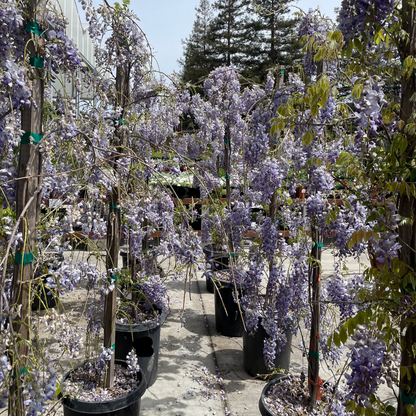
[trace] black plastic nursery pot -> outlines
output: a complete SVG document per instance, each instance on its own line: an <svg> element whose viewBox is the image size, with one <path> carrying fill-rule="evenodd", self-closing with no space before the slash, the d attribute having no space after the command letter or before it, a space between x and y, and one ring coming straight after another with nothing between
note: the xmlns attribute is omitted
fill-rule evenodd
<svg viewBox="0 0 416 416"><path fill-rule="evenodd" d="M265 363L263 354L264 342L267 337L266 331L264 329L261 324L261 318L260 320L257 331L251 335L245 331L243 334L243 356L244 370L251 376L256 377L259 375L270 373ZM283 351L276 355L274 362L274 367L284 370L288 370L290 364L291 348L292 334L290 330L286 330L287 341Z"/></svg>
<svg viewBox="0 0 416 416"><path fill-rule="evenodd" d="M235 292L235 288L234 283L226 282L220 280L214 283L216 287L214 291L215 305L215 322L217 331L226 336L233 337L242 337L244 332L244 327L240 309L238 304L234 302L233 292ZM238 296L242 296L242 290L238 287Z"/></svg>
<svg viewBox="0 0 416 416"><path fill-rule="evenodd" d="M172 185L170 186L172 189L174 198L183 199L189 197L188 192L190 187L178 185Z"/></svg>
<svg viewBox="0 0 416 416"><path fill-rule="evenodd" d="M63 398L64 416L89 416L93 415L108 416L139 416L140 414L141 398L146 390L146 383L142 370L140 370L140 383L137 389L122 397L114 400L98 402L89 402L78 400L74 398L68 397ZM116 363L126 366L126 361L116 360ZM69 373L67 373L64 379L68 377Z"/></svg>
<svg viewBox="0 0 416 416"><path fill-rule="evenodd" d="M59 294L58 291L53 291L46 286L47 282L46 280L48 276L45 276L42 278L43 284L39 284L36 288L36 291L32 302L31 307L32 311L49 309L55 307L59 298Z"/></svg>
<svg viewBox="0 0 416 416"><path fill-rule="evenodd" d="M259 400L259 409L262 416L275 416L275 414L269 407L265 399L267 396L268 391L276 384L279 383L284 380L288 379L290 377L287 375L276 375L278 376L266 384L262 391L261 396Z"/></svg>
<svg viewBox="0 0 416 416"><path fill-rule="evenodd" d="M211 247L213 246L209 244L203 247L203 252L205 256L206 263L210 265L211 271L216 271L225 270L229 269L229 261L230 255L228 252L220 251L216 251ZM209 293L214 293L214 286L213 282L211 278L207 276L206 279L206 288Z"/></svg>
<svg viewBox="0 0 416 416"><path fill-rule="evenodd" d="M159 316L157 321L147 323L133 324L128 324L116 323L115 358L124 361L134 346L140 367L143 371L145 382L147 387L152 386L157 378L159 350L160 350L160 336L161 326L164 322L166 318L166 314L162 313Z"/></svg>
<svg viewBox="0 0 416 416"><path fill-rule="evenodd" d="M212 279L210 278L212 277L206 276L206 290L210 293L214 293L214 284Z"/></svg>
<svg viewBox="0 0 416 416"><path fill-rule="evenodd" d="M200 198L200 188L197 188L189 187L187 192L188 196L188 198L192 198L192 197L197 199Z"/></svg>
<svg viewBox="0 0 416 416"><path fill-rule="evenodd" d="M211 245L208 245L203 247L203 252L205 255L206 261L210 263L212 265L212 269L213 271L220 270L225 270L229 268L229 260L230 256L228 252L221 251L217 251L213 250Z"/></svg>

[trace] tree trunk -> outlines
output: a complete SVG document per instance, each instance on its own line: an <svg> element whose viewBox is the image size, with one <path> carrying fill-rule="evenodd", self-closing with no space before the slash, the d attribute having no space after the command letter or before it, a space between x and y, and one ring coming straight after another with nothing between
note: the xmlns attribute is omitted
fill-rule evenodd
<svg viewBox="0 0 416 416"><path fill-rule="evenodd" d="M12 326L14 334L14 343L9 351L14 374L24 374L29 351L30 331L30 285L33 278L33 267L32 263L37 241L37 224L39 220L40 211L42 158L36 143L42 138L43 132L42 127L44 103L44 81L40 72L41 62L37 59L31 58L31 65L28 70L28 77L32 85L32 93L33 105L22 108L21 115L21 126L24 133L20 147L18 173L17 191L16 202L16 218L20 217L23 211L27 210L20 221L19 230L22 234L23 242L18 244L15 255L15 262L12 289L12 310L16 315L12 320ZM18 375L14 380L10 390L9 407L9 415L21 416L24 412L21 381ZM36 46L42 44L42 37L33 33L26 33L27 51L25 58L28 62L30 57L40 57ZM45 10L45 0L32 2L27 11L28 18L27 22L44 21L43 17L36 10Z"/></svg>
<svg viewBox="0 0 416 416"><path fill-rule="evenodd" d="M320 320L320 287L321 265L321 238L317 230L312 229L313 245L311 255L313 263L311 263L310 270L310 282L311 292L310 296L311 304L311 324L310 343L309 354L308 377L308 381L310 397L310 406L315 407L318 396L319 384L319 342Z"/></svg>
<svg viewBox="0 0 416 416"><path fill-rule="evenodd" d="M416 397L416 374L414 369L416 364L416 359L412 350L416 342L416 327L415 323L404 320L401 323L401 337L400 341L401 347L401 368L407 368L406 376L400 377L399 383L400 395L399 393L397 415L404 416L408 414L406 408ZM416 266L415 246L416 248L416 223L412 224L407 224L399 226L399 239L402 246L400 253L400 260L412 268ZM399 214L403 217L409 218L415 216L415 200L413 196L409 199L405 194L400 196L399 201Z"/></svg>
<svg viewBox="0 0 416 416"><path fill-rule="evenodd" d="M118 262L121 232L121 220L119 204L120 198L120 186L111 189L109 197L110 209L107 225L107 253L106 264L107 270L118 268ZM126 142L126 127L123 121L125 107L128 105L129 91L130 65L126 65L117 67L116 78L116 82L117 106L122 108L121 118L118 122L112 145L116 148L117 152L121 153ZM107 277L114 282L115 288L106 295L104 309L104 347L115 349L115 332L117 281L116 276ZM106 388L112 388L114 383L115 354L112 354L111 360L109 361L105 384ZM116 180L119 180L117 173L117 166L118 158L114 158L112 162L112 168L115 173Z"/></svg>
<svg viewBox="0 0 416 416"><path fill-rule="evenodd" d="M227 209L231 210L231 187L230 183L231 163L231 141L230 128L226 127L224 142L224 165L226 185L226 199ZM227 237L229 253L232 258L234 253L234 248L231 230L230 233Z"/></svg>
<svg viewBox="0 0 416 416"><path fill-rule="evenodd" d="M414 369L416 364L416 358L413 353L412 349L416 343L416 327L415 323L404 320L401 324L401 368L407 368L407 376L400 377L399 384L400 392L398 400L397 415L402 416L407 415L406 407L412 404L416 399L416 374ZM398 211L401 217L412 219L413 225L409 224L399 225L399 241L402 247L399 254L399 259L409 266L409 272L416 269L416 257L415 253L416 243L416 224L414 220L416 213L415 199L414 195L410 195L410 199L406 194L399 195L398 206ZM399 51L402 63L409 56L414 56L416 51L416 38L415 11L412 2L406 0L402 0L402 28L409 36L399 47ZM414 116L414 101L410 100L416 91L415 80L415 73L408 78L402 77L400 118L407 124L409 118ZM412 160L416 140L414 136L407 136L408 146L404 155L407 163L410 166Z"/></svg>

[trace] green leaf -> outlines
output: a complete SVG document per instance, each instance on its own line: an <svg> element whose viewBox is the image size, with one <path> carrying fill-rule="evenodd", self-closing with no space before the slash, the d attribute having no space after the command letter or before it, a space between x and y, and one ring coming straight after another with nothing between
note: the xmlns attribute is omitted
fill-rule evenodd
<svg viewBox="0 0 416 416"><path fill-rule="evenodd" d="M278 123L273 122L273 123L271 127L270 133L271 137L274 137L278 131L277 124Z"/></svg>
<svg viewBox="0 0 416 416"><path fill-rule="evenodd" d="M357 324L359 324L361 325L365 323L366 319L366 315L364 311L361 310L357 312L356 318Z"/></svg>
<svg viewBox="0 0 416 416"><path fill-rule="evenodd" d="M347 332L344 326L341 326L340 331L340 339L343 344L345 344L348 338Z"/></svg>
<svg viewBox="0 0 416 416"><path fill-rule="evenodd" d="M365 416L375 416L375 413L374 409L370 408L366 408L365 412Z"/></svg>
<svg viewBox="0 0 416 416"><path fill-rule="evenodd" d="M352 55L353 47L353 43L351 39L348 44L346 49L346 53L347 59L350 59Z"/></svg>
<svg viewBox="0 0 416 416"><path fill-rule="evenodd" d="M407 148L408 144L408 142L406 136L403 135L401 138L399 151L400 150L403 154Z"/></svg>
<svg viewBox="0 0 416 416"><path fill-rule="evenodd" d="M363 49L362 44L358 38L357 38L355 39L354 40L354 45L359 52L360 52L361 54Z"/></svg>
<svg viewBox="0 0 416 416"><path fill-rule="evenodd" d="M406 376L409 381L411 378L411 376L409 368L405 366L401 366L400 369L400 378L403 379L404 379Z"/></svg>
<svg viewBox="0 0 416 416"><path fill-rule="evenodd" d="M340 337L338 333L335 331L333 335L333 340L335 345L339 347L340 347L341 343Z"/></svg>
<svg viewBox="0 0 416 416"><path fill-rule="evenodd" d="M363 85L361 84L355 84L353 88L351 94L353 98L358 99L360 98L363 88Z"/></svg>
<svg viewBox="0 0 416 416"><path fill-rule="evenodd" d="M312 141L314 137L311 131L309 130L307 130L303 137L302 141L304 146L308 146Z"/></svg>

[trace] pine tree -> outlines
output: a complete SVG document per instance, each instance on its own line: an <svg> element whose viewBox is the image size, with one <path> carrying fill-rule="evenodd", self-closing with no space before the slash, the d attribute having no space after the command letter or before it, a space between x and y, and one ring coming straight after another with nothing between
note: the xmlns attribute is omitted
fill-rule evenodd
<svg viewBox="0 0 416 416"><path fill-rule="evenodd" d="M268 70L274 68L278 65L282 65L288 67L292 66L295 61L300 58L301 49L297 34L297 25L298 19L289 14L290 10L288 6L291 0L257 0L248 4L248 12L245 27L245 35L248 42L244 51L244 56L241 63L244 75L258 82L263 82L266 78Z"/></svg>
<svg viewBox="0 0 416 416"><path fill-rule="evenodd" d="M183 81L195 84L204 77L208 75L211 70L215 67L216 61L213 55L213 45L209 38L209 28L213 18L213 11L211 6L209 0L200 0L199 6L195 8L196 12L196 16L192 31L189 37L183 42L184 46L184 57L178 61L182 67L181 76Z"/></svg>
<svg viewBox="0 0 416 416"><path fill-rule="evenodd" d="M245 34L244 19L246 15L247 7L250 2L249 0L217 0L213 5L214 9L218 13L213 20L209 33L209 37L213 43L217 66L222 65L230 66L231 64L241 70L241 63L246 49L247 41Z"/></svg>

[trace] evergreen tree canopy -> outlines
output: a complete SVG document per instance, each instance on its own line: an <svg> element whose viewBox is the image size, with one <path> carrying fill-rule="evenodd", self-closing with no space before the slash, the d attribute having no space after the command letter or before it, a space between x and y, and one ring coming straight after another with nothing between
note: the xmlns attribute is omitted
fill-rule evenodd
<svg viewBox="0 0 416 416"><path fill-rule="evenodd" d="M299 19L289 14L289 0L256 0L256 2L248 4L246 24L246 37L248 41L242 62L242 69L244 75L258 82L263 82L266 80L267 72L279 65L287 67L292 66L294 62L300 58L301 49L298 37L297 30Z"/></svg>
<svg viewBox="0 0 416 416"><path fill-rule="evenodd" d="M243 58L247 42L244 20L245 20L249 0L217 0L213 5L214 9L217 13L210 27L209 37L212 39L217 62L217 66L222 65L228 66L233 65L241 70L241 62Z"/></svg>
<svg viewBox="0 0 416 416"><path fill-rule="evenodd" d="M289 14L289 0L258 0L254 2L249 0L216 0L211 6L209 0L201 0L199 5L196 9L196 16L192 32L184 42L184 57L179 61L182 66L182 80L194 83L206 76L215 68L223 65L236 67L243 75L257 82L265 81L268 71L279 66L291 66L300 56L300 46L297 34L298 19Z"/></svg>
<svg viewBox="0 0 416 416"><path fill-rule="evenodd" d="M196 16L192 31L188 38L183 42L184 48L184 57L178 61L183 68L181 75L182 80L186 82L196 83L202 78L208 75L215 65L213 62L213 46L208 36L209 27L213 18L213 11L211 6L209 0L200 0L199 6L195 8L196 12Z"/></svg>

